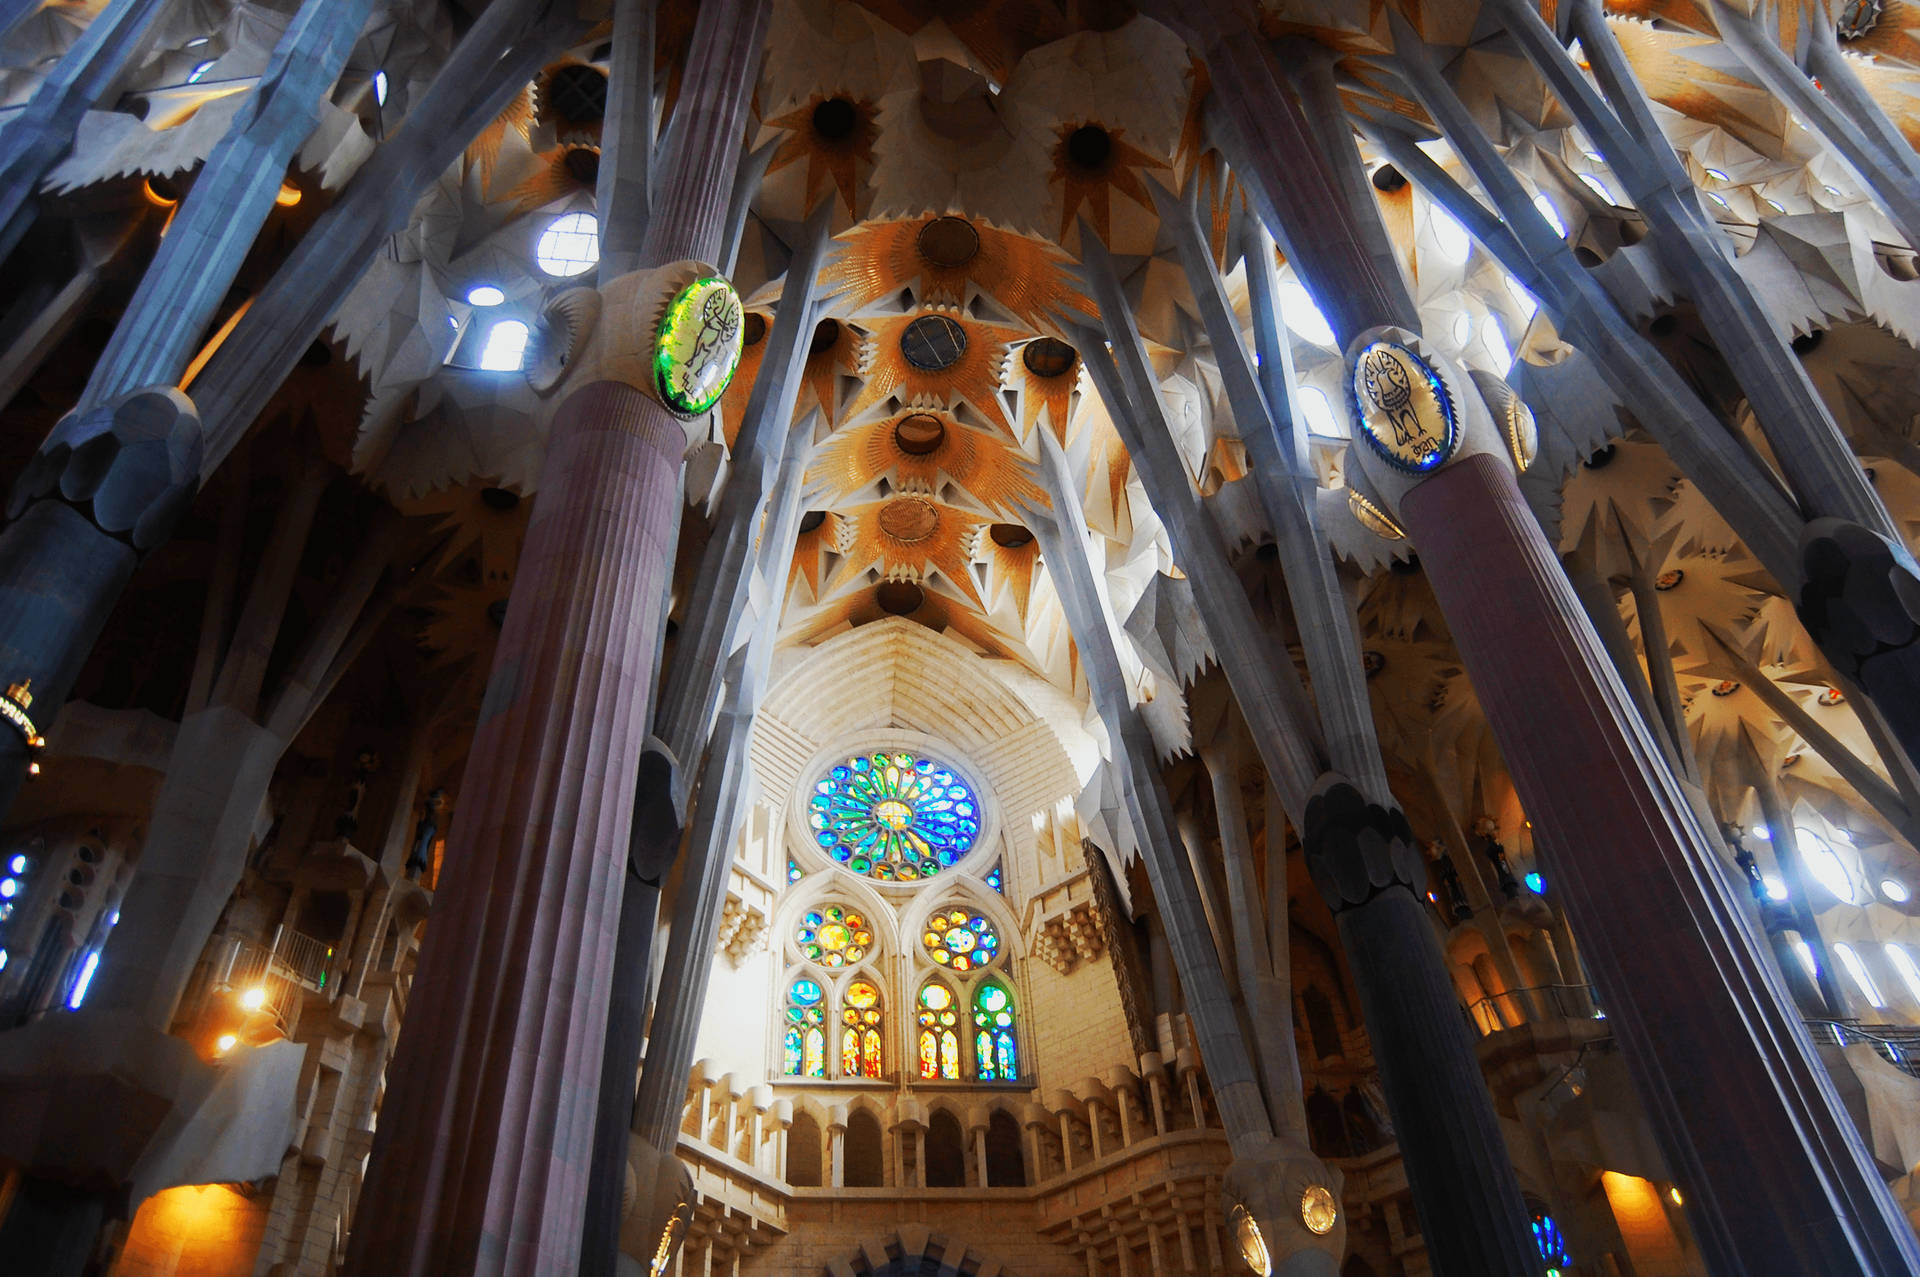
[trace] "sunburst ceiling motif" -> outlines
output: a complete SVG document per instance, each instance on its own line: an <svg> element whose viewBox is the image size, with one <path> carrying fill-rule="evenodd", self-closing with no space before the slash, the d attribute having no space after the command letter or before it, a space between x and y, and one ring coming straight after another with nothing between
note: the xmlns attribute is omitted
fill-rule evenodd
<svg viewBox="0 0 1920 1277"><path fill-rule="evenodd" d="M971 302L973 289L987 296L1015 320L1031 328L1043 328L1046 315L1070 310L1091 316L1092 305L1079 295L1066 273L1067 257L1055 246L978 221L931 215L918 218L867 222L842 236L834 260L822 275L845 291L848 310L859 314L910 289L919 301L961 307Z"/></svg>
<svg viewBox="0 0 1920 1277"><path fill-rule="evenodd" d="M769 175L805 160L805 206L811 207L830 180L844 210L856 219L865 212L864 179L874 163L873 146L879 132L876 107L872 102L835 93L820 93L793 110L766 121L771 126L789 131L769 162Z"/></svg>

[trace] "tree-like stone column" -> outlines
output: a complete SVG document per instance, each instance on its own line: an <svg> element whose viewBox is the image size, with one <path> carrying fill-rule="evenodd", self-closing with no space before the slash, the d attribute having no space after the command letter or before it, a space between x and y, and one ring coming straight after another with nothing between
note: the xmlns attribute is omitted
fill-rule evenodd
<svg viewBox="0 0 1920 1277"><path fill-rule="evenodd" d="M547 462L450 835L446 871L420 961L414 1010L398 1045L345 1270L356 1275L569 1272L578 1263L634 780L643 743L674 544L685 428L640 386L647 385L661 273L644 270L601 285L600 316L557 396ZM769 7L765 0L721 0L701 7L656 206L640 258L642 268L717 257Z"/></svg>
<svg viewBox="0 0 1920 1277"><path fill-rule="evenodd" d="M1739 901L1735 886L1612 664L1517 485L1509 452L1518 400L1496 402L1411 333L1383 328L1356 338L1351 347L1361 417L1352 451L1358 472L1410 533L1535 829L1536 847L1580 943L1626 1062L1686 1204L1695 1236L1714 1273L1920 1272L1920 1245L1874 1167ZM1388 362L1435 377L1403 397Z"/></svg>

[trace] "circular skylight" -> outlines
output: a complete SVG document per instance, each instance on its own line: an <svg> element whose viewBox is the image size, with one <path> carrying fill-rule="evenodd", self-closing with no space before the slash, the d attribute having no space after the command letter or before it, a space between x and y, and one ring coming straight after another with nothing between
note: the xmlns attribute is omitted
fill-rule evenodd
<svg viewBox="0 0 1920 1277"><path fill-rule="evenodd" d="M967 349L967 335L958 322L944 315L924 315L909 323L901 338L902 354L914 368L928 372L942 371L956 364Z"/></svg>
<svg viewBox="0 0 1920 1277"><path fill-rule="evenodd" d="M1890 877L1882 880L1880 887L1881 894L1888 900L1894 903L1906 903L1911 897L1911 889L1901 880Z"/></svg>
<svg viewBox="0 0 1920 1277"><path fill-rule="evenodd" d="M469 304L478 307L491 307L501 304L505 299L505 292L497 286L489 284L475 286L468 291L466 299Z"/></svg>
<svg viewBox="0 0 1920 1277"><path fill-rule="evenodd" d="M565 214L554 220L540 236L535 249L536 262L542 271L557 278L567 278L581 274L597 265L600 253L597 217L593 213L581 211Z"/></svg>

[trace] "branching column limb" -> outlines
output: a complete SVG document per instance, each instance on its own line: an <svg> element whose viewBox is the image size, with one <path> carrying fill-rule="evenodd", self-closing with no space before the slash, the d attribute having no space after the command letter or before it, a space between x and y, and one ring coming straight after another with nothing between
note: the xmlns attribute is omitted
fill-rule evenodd
<svg viewBox="0 0 1920 1277"><path fill-rule="evenodd" d="M1813 514L1848 519L1884 537L1900 535L1835 420L1778 327L1733 263L1729 240L1703 212L1698 191L1678 161L1596 0L1578 0L1571 15L1585 54L1608 99L1603 101L1553 32L1524 0L1495 0L1509 28L1551 88L1609 160L1653 229L1651 243L1700 308L1702 318L1740 383L1784 473L1804 507Z"/></svg>
<svg viewBox="0 0 1920 1277"><path fill-rule="evenodd" d="M555 0L505 0L487 7L395 131L356 172L341 196L310 227L196 380L193 397L205 428L204 474L217 467L248 429L388 241L405 226L420 195L508 105L551 54L585 29L583 25L551 13Z"/></svg>
<svg viewBox="0 0 1920 1277"><path fill-rule="evenodd" d="M1564 241L1547 225L1512 172L1430 61L1426 51L1409 38L1400 46L1396 64L1422 104L1445 129L1451 146L1495 205L1498 215L1481 205L1405 135L1381 121L1369 133L1408 177L1420 185L1541 302L1564 337L1586 350L1602 375L1640 422L1782 585L1792 589L1800 579L1798 542L1802 520L1796 505L1746 447L1729 433L1658 352L1622 316L1591 274L1580 267Z"/></svg>
<svg viewBox="0 0 1920 1277"><path fill-rule="evenodd" d="M199 173L91 375L78 410L84 411L144 386L176 384L274 205L291 159L318 121L321 106L367 21L375 0L305 0L276 47L259 81Z"/></svg>
<svg viewBox="0 0 1920 1277"><path fill-rule="evenodd" d="M1776 42L1769 23L1720 0L1712 5L1713 22L1722 42L1736 53L1760 82L1813 127L1836 156L1851 170L1910 246L1920 249L1920 169L1915 166L1913 148L1881 111L1839 54L1830 21L1823 21L1820 7L1810 6L1800 14L1800 21L1817 29L1809 35L1808 68L1804 70ZM1809 71L1821 78L1818 87L1809 76Z"/></svg>
<svg viewBox="0 0 1920 1277"><path fill-rule="evenodd" d="M10 254L35 218L34 195L42 179L67 152L82 117L113 88L135 58L146 48L153 24L166 12L174 0L114 0L91 21L34 93L23 110L0 128L0 260ZM13 17L0 16L0 36L37 6L32 0L8 0L18 11Z"/></svg>

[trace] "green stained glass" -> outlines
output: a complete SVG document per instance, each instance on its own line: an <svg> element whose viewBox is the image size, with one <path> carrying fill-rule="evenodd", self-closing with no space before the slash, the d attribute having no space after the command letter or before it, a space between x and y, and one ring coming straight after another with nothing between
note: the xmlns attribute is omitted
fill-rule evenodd
<svg viewBox="0 0 1920 1277"><path fill-rule="evenodd" d="M666 407L677 415L691 419L710 411L725 392L738 365L744 342L744 310L738 295L726 278L710 276L695 280L670 300L656 332L653 363L654 386Z"/></svg>

